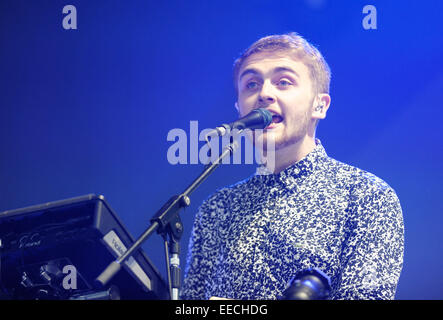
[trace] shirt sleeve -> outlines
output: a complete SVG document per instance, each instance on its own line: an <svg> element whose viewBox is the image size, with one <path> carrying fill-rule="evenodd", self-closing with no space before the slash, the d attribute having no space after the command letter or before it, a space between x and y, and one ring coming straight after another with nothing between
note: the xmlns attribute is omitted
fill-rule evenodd
<svg viewBox="0 0 443 320"><path fill-rule="evenodd" d="M196 214L189 244L183 285L181 292L181 299L186 300L197 300L208 299L206 290L210 285L211 274L214 267L214 263L216 255L215 249L217 242L214 232L216 224L217 204L216 197L214 196L202 203Z"/></svg>
<svg viewBox="0 0 443 320"><path fill-rule="evenodd" d="M394 299L397 285L400 275L403 263L404 239L404 230L402 210L397 196L392 188L387 187L376 190L367 190L362 192L356 204L349 234L342 252L341 280L337 290L333 294L333 299L357 299L362 300L385 299Z"/></svg>

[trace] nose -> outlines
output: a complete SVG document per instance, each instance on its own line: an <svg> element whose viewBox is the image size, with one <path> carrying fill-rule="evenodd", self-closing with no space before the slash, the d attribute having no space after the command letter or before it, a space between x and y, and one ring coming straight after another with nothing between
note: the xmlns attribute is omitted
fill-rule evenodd
<svg viewBox="0 0 443 320"><path fill-rule="evenodd" d="M265 82L262 87L260 93L259 91L259 96L258 98L260 106L261 107L269 105L275 102L276 100L276 98L274 94L272 84L268 83L270 82Z"/></svg>

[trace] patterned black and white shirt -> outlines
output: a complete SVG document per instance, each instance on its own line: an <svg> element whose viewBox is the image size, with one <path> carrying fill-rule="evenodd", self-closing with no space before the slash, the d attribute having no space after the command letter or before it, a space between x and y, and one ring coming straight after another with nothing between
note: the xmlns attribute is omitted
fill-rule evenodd
<svg viewBox="0 0 443 320"><path fill-rule="evenodd" d="M220 189L203 202L196 216L190 242L184 283L181 295L182 299L207 299L213 296L237 299L275 299L280 296L296 273L305 269L316 267L330 277L332 289L330 299L393 299L403 264L404 234L402 211L399 201L393 189L381 179L369 173L328 157L318 138L315 149L301 160L277 174L270 174L259 167L255 175L229 187Z"/></svg>

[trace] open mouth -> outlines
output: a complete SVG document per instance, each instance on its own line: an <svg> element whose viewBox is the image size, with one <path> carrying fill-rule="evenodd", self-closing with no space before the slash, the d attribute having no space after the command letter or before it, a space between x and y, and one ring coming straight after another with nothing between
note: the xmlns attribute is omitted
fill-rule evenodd
<svg viewBox="0 0 443 320"><path fill-rule="evenodd" d="M279 123L283 121L283 119L280 115L274 114L273 113L271 125L273 123Z"/></svg>
<svg viewBox="0 0 443 320"><path fill-rule="evenodd" d="M273 114L272 116L272 120L271 122L266 129L272 129L277 126L277 124L282 122L284 120L283 117L277 114Z"/></svg>

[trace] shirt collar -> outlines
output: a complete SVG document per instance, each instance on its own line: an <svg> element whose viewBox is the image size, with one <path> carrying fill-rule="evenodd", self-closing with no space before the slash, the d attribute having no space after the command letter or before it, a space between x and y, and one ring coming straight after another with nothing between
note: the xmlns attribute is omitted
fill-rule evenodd
<svg viewBox="0 0 443 320"><path fill-rule="evenodd" d="M300 160L287 168L276 174L272 173L264 166L259 166L256 171L255 176L257 178L271 181L272 180L279 181L285 184L292 184L300 178L307 176L316 170L319 164L327 158L327 154L319 139L315 139L316 146L310 153Z"/></svg>

